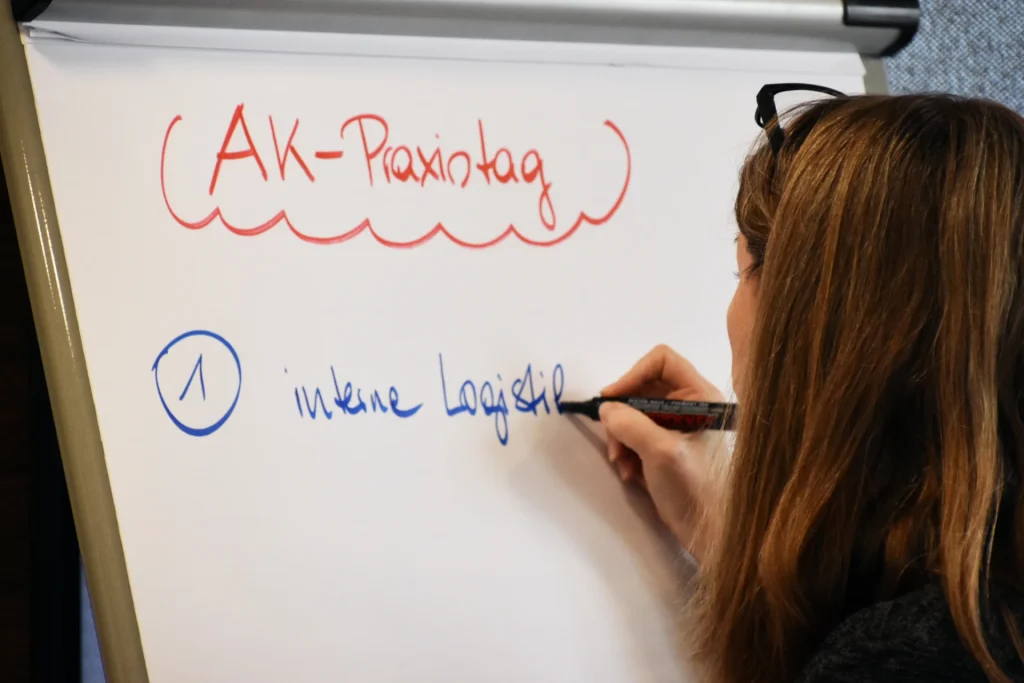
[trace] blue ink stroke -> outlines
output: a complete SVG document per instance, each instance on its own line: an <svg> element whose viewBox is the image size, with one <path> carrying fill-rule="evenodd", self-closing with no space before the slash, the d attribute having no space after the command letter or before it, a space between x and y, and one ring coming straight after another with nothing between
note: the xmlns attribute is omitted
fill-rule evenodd
<svg viewBox="0 0 1024 683"><path fill-rule="evenodd" d="M201 390L203 400L206 400L205 384L203 376L202 365L202 354L200 354L196 364L193 369L188 381L185 386L178 400L182 401L187 393L190 386L198 371Z"/></svg>
<svg viewBox="0 0 1024 683"><path fill-rule="evenodd" d="M175 338L162 349L156 358L152 367L158 396L165 411L175 426L188 435L200 437L210 435L219 429L229 418L237 405L240 396L242 380L242 372L239 356L231 344L223 337L213 332L202 330L192 330L184 333ZM184 340L195 336L202 336L210 338L224 346L231 354L235 362L238 373L238 387L230 406L224 414L212 424L202 427L194 427L183 423L169 407L161 389L159 375L159 366L161 361L175 345ZM202 355L193 370L188 383L178 400L183 398L197 371L200 375L200 383L205 401L205 386L202 375Z"/></svg>

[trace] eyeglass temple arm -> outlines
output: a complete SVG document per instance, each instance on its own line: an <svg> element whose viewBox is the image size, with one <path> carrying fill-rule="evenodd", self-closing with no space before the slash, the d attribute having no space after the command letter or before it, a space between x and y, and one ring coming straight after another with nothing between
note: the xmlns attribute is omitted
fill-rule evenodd
<svg viewBox="0 0 1024 683"><path fill-rule="evenodd" d="M764 130L770 121L777 118L777 111L774 99L776 92L771 86L765 86L756 95L757 107L755 114L755 123ZM784 132L776 120L776 125L768 134L770 144L774 155L778 155L780 149L784 141Z"/></svg>
<svg viewBox="0 0 1024 683"><path fill-rule="evenodd" d="M768 133L769 141L774 155L778 155L785 138L784 132L781 125L777 120L777 110L774 97L781 92L797 90L805 90L822 93L836 97L845 96L842 92L823 86L801 83L781 83L764 85L756 95L757 107L755 114L755 121L763 130L775 118L777 123Z"/></svg>

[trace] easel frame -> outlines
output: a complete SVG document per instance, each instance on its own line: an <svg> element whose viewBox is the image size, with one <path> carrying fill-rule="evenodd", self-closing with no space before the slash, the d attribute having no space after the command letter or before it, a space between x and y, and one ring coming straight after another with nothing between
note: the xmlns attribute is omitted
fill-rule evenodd
<svg viewBox="0 0 1024 683"><path fill-rule="evenodd" d="M0 127L0 147L37 334L78 536L82 539L81 550L93 603L105 671L109 683L149 683L130 585L79 328L46 162L22 36L10 8L0 9ZM878 93L888 92L880 60L864 57L866 90Z"/></svg>

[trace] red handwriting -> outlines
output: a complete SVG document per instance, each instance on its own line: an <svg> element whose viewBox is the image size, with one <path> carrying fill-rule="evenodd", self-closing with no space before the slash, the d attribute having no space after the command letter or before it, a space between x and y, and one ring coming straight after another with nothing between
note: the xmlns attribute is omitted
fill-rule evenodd
<svg viewBox="0 0 1024 683"><path fill-rule="evenodd" d="M537 214L542 225L550 232L557 230L558 222L552 195L552 186L541 152L533 147L517 154L505 146L489 145L483 121L477 120L478 149L444 149L437 134L433 145L395 144L387 119L377 114L363 113L344 120L338 131L341 143L355 143L356 150L330 149L313 151L316 160L342 160L346 151L355 152L365 167L368 186L404 184L423 188L433 184L444 184L460 190L475 182L497 187L522 184L537 189ZM244 237L261 234L283 222L298 239L315 244L338 244L367 231L380 244L393 248L408 248L424 244L440 234L456 244L468 248L492 247L513 235L523 243L535 246L552 246L568 239L582 224L601 225L616 213L626 195L631 180L631 157L629 145L622 131L612 121L604 121L603 126L612 133L625 151L624 176L621 187L610 208L596 217L581 210L567 230L546 240L527 237L512 223L499 236L480 242L470 242L455 236L439 221L424 234L408 241L391 241L376 232L369 217L343 232L328 236L309 235L297 229L284 208L258 225L247 227L228 222L219 206L197 221L186 221L171 207L166 184L166 158L173 131L184 118L179 115L170 122L165 133L161 157L160 182L166 207L175 221L186 228L198 230L219 219L230 232ZM243 103L234 110L219 150L215 153L208 195L214 196L223 165L228 161L255 164L264 182L269 180L268 172L246 121ZM283 145L273 117L267 117L280 179L286 181L289 163L296 165L310 184L318 180L304 158L296 139L301 123L296 118Z"/></svg>
<svg viewBox="0 0 1024 683"><path fill-rule="evenodd" d="M549 230L555 230L556 219L551 197L551 183L545 178L543 161L537 149L531 149L524 153L517 164L511 152L505 147L496 149L493 156L489 156L483 123L478 120L478 129L481 161L474 164L471 154L465 150L455 150L445 155L440 146L425 150L421 146L389 145L389 128L385 119L375 114L362 114L348 119L341 127L341 135L344 139L346 129L351 125L357 126L370 185L374 185L374 162L379 161L380 170L387 182L414 182L424 187L429 179L435 182L445 182L465 188L469 183L474 170L479 171L488 186L493 179L503 185L522 181L528 184L539 183L541 188L538 205L541 222Z"/></svg>
<svg viewBox="0 0 1024 683"><path fill-rule="evenodd" d="M209 190L210 196L214 192L222 163L226 160L235 160L253 157L265 181L268 179L266 170L253 142L251 135L242 113L242 107L240 103L235 111L223 143L217 155L217 159L214 169ZM248 146L245 150L229 152L227 148L234 132L238 124L241 124Z"/></svg>
<svg viewBox="0 0 1024 683"><path fill-rule="evenodd" d="M295 135L298 129L299 123L297 118L285 146L284 155L280 153L277 136L272 117L268 117L272 135L275 151L282 180L285 180L285 171L286 163L290 155L294 158L311 182L315 179L308 167L295 147L294 142ZM220 155L218 155L218 165L221 160Z"/></svg>

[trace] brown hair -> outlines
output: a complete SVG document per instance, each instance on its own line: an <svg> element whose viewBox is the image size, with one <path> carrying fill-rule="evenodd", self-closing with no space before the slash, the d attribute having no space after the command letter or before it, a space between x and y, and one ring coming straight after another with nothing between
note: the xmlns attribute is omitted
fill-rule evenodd
<svg viewBox="0 0 1024 683"><path fill-rule="evenodd" d="M934 582L941 585L961 640L992 681L1007 680L986 644L991 625L990 582L1019 591L1024 577L1024 507L1019 488L1024 449L1024 120L996 103L937 95L834 97L803 106L784 125L787 137L777 159L765 143L754 150L742 170L735 215L754 262L750 277L758 277L758 305L720 535L706 560L697 602L697 651L714 683L784 682L795 677L831 628L856 609ZM1006 609L999 616L1020 653L1020 634Z"/></svg>

